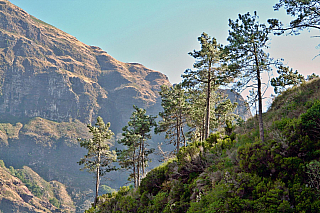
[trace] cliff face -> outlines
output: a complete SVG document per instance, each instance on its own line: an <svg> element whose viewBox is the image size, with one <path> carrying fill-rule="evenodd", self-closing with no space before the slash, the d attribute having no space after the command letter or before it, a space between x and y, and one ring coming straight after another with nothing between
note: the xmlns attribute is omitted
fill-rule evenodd
<svg viewBox="0 0 320 213"><path fill-rule="evenodd" d="M7 1L0 1L0 87L1 91L0 102L0 117L5 118L9 117L24 118L40 117L60 122L67 121L71 118L80 120L85 123L91 123L98 114L112 122L114 128L118 130L124 124L127 117L131 114L130 110L133 104L146 108L157 108L157 100L159 96L157 92L162 84L170 84L167 77L159 72L151 70L140 64L124 63L112 58L109 54L98 47L86 45L79 41L74 37L58 29L39 20Z"/></svg>

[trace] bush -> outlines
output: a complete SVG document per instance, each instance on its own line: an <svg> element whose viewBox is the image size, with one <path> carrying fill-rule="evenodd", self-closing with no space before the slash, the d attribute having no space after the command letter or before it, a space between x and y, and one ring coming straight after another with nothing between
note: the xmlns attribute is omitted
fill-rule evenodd
<svg viewBox="0 0 320 213"><path fill-rule="evenodd" d="M315 101L312 107L307 110L307 112L301 115L302 127L304 131L308 134L311 139L320 139L320 100L316 100L318 101Z"/></svg>
<svg viewBox="0 0 320 213"><path fill-rule="evenodd" d="M54 206L58 208L60 208L60 204L59 200L54 197L54 198L49 199L49 202Z"/></svg>

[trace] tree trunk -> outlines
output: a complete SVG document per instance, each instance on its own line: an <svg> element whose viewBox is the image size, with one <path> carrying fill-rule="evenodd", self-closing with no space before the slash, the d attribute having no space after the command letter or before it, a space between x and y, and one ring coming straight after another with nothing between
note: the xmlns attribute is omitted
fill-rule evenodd
<svg viewBox="0 0 320 213"><path fill-rule="evenodd" d="M100 153L98 153L98 161L99 163L97 167L96 174L96 192L94 202L94 207L96 207L98 199L98 195L100 180L100 159L101 161L100 157Z"/></svg>
<svg viewBox="0 0 320 213"><path fill-rule="evenodd" d="M142 178L145 174L145 165L144 160L145 162L144 157L145 150L144 143L144 136L143 134L141 143L142 145L142 149L141 147L142 151L142 160L141 158L142 166Z"/></svg>
<svg viewBox="0 0 320 213"><path fill-rule="evenodd" d="M206 106L206 118L205 123L206 121L205 126L205 135L204 139L207 139L209 137L210 123L210 104L211 88L211 67L209 67L208 76L207 89Z"/></svg>
<svg viewBox="0 0 320 213"><path fill-rule="evenodd" d="M141 143L140 141L139 149L139 153L137 161L137 184L139 187L140 183L140 172L141 166L140 168L141 164L141 161L140 163L141 159Z"/></svg>
<svg viewBox="0 0 320 213"><path fill-rule="evenodd" d="M258 86L258 97L259 113L258 119L259 121L259 126L260 138L263 143L264 141L264 129L263 125L262 110L262 100L261 83L260 72L261 71L257 70Z"/></svg>
<svg viewBox="0 0 320 213"><path fill-rule="evenodd" d="M177 116L176 129L176 135L177 133L176 137L177 135L176 148L176 153L177 155L179 151L180 139L180 128L179 123L179 119Z"/></svg>
<svg viewBox="0 0 320 213"><path fill-rule="evenodd" d="M135 147L135 141L134 144L133 149L134 147L133 154L133 158L132 156L133 164L133 170L134 182L134 186L136 189L138 185L137 181L136 168L135 150L136 150Z"/></svg>
<svg viewBox="0 0 320 213"><path fill-rule="evenodd" d="M264 141L264 129L263 125L262 110L262 92L261 80L259 64L258 58L255 45L254 43L254 50L256 66L257 75L258 91L258 100L259 114L258 118L259 124L259 128L260 138L263 143Z"/></svg>
<svg viewBox="0 0 320 213"><path fill-rule="evenodd" d="M186 140L183 129L183 127L182 125L180 129L181 133L182 137L183 137L184 147L186 147Z"/></svg>

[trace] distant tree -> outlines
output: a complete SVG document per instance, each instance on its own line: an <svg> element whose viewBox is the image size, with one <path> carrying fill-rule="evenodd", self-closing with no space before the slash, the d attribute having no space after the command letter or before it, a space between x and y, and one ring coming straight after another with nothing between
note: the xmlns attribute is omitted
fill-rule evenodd
<svg viewBox="0 0 320 213"><path fill-rule="evenodd" d="M287 31L294 34L299 34L299 31L308 28L320 29L320 0L280 0L274 7L275 10L279 10L282 6L286 10L287 14L296 18L291 21L289 26L284 26L280 21L276 19L271 19L267 21L278 27L277 30L279 35Z"/></svg>
<svg viewBox="0 0 320 213"><path fill-rule="evenodd" d="M102 118L100 116L97 118L97 122L94 127L90 124L87 125L89 131L92 135L92 139L78 139L80 146L85 148L89 152L77 163L80 165L84 165L83 169L85 169L90 172L95 173L96 179L96 187L95 191L96 191L94 203L94 207L96 206L97 202L100 181L100 177L113 170L115 170L115 167L112 167L111 164L116 161L116 154L114 150L110 151L111 139L114 134L109 128L110 127L110 123L105 124Z"/></svg>
<svg viewBox="0 0 320 213"><path fill-rule="evenodd" d="M313 74L307 76L306 80L309 81L316 78L319 78L319 75L314 74L316 73L311 73Z"/></svg>
<svg viewBox="0 0 320 213"><path fill-rule="evenodd" d="M268 36L272 29L272 24L268 27L264 24L260 24L256 13L255 11L253 16L248 13L243 15L239 14L239 18L234 21L229 19L229 25L231 29L229 32L229 37L226 39L230 42L226 47L227 52L231 61L229 68L238 73L238 79L236 87L239 92L245 88L252 87L257 88L257 96L259 111L259 125L260 139L264 142L264 130L262 116L262 84L261 73L271 71L271 64L280 65L280 61L274 61L264 50L267 46L266 44L269 39Z"/></svg>
<svg viewBox="0 0 320 213"><path fill-rule="evenodd" d="M117 142L127 147L126 149L121 150L117 150L118 160L119 165L123 168L127 170L131 170L131 172L129 175L128 180L134 182L134 186L135 188L139 185L138 180L140 178L140 174L139 172L140 170L139 153L140 135L136 135L135 129L129 126L126 126L122 128L123 133L122 134L123 138Z"/></svg>
<svg viewBox="0 0 320 213"><path fill-rule="evenodd" d="M168 141L176 146L176 153L178 153L181 142L186 146L186 139L183 128L186 126L188 120L187 120L190 107L187 101L187 97L184 90L181 85L182 84L178 84L171 87L165 85L161 86L161 90L159 93L161 97L161 106L163 107L163 111L158 114L163 119L159 121L158 126L155 130L156 133L162 132L166 132L166 138L170 140Z"/></svg>
<svg viewBox="0 0 320 213"><path fill-rule="evenodd" d="M118 141L121 144L127 146L127 149L118 151L120 160L119 163L122 167L128 169L132 169L131 177L134 181L135 188L136 186L137 188L140 184L141 177L146 174L145 169L149 160L148 155L154 152L154 149L147 149L148 144L145 142L149 139L151 139L151 129L157 125L155 120L157 116L146 115L146 109L138 108L137 106L133 106L135 110L129 120L128 125L124 127L122 135L125 137Z"/></svg>
<svg viewBox="0 0 320 213"><path fill-rule="evenodd" d="M275 87L274 88L274 92L277 94L279 94L283 92L286 88L286 86L292 86L297 85L305 81L304 76L298 73L298 71L293 72L293 68L289 69L289 67L279 66L279 68L276 72L280 75L278 77L274 78L271 79L271 86Z"/></svg>
<svg viewBox="0 0 320 213"><path fill-rule="evenodd" d="M188 120L189 131L187 133L188 136L191 140L196 141L196 140L203 141L205 137L205 133L206 113L206 95L200 87L196 88L189 88L187 92L188 92L188 100L190 107L189 115Z"/></svg>
<svg viewBox="0 0 320 213"><path fill-rule="evenodd" d="M211 38L208 34L202 33L198 39L201 45L201 49L198 51L189 52L189 54L196 59L193 67L197 69L195 70L187 69L182 76L183 78L183 85L190 88L199 86L204 84L206 89L206 113L205 120L204 139L208 138L210 127L210 105L211 93L216 90L219 86L223 85L228 82L229 82L232 76L225 65L224 60L223 54L222 47L215 38Z"/></svg>

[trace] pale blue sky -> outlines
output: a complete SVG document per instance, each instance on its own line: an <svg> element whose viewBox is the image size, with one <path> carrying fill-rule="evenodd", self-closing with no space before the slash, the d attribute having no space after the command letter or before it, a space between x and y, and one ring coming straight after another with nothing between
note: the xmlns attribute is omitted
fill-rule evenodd
<svg viewBox="0 0 320 213"><path fill-rule="evenodd" d="M138 62L149 68L160 71L167 75L172 83L177 83L181 81L180 75L188 68L192 68L194 60L187 53L200 47L197 37L203 32L217 38L218 42L225 44L228 33L228 18L236 19L239 13L243 13L257 11L261 22L265 23L268 18L280 18L286 22L291 18L285 14L283 9L278 12L273 12L273 6L278 0L160 0L52 0L11 0L12 3L20 7L30 14L74 36L81 41L89 45L99 46L116 59L125 62ZM298 36L272 36L271 47L269 51L273 58L284 58L287 64L305 75L314 72L320 75L320 57L313 59L320 52L316 47L320 42L319 38L309 38L313 35L319 35L319 31L305 32Z"/></svg>

